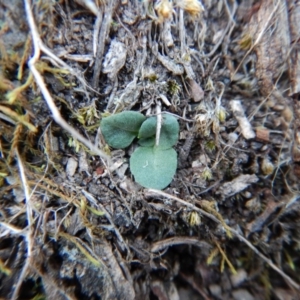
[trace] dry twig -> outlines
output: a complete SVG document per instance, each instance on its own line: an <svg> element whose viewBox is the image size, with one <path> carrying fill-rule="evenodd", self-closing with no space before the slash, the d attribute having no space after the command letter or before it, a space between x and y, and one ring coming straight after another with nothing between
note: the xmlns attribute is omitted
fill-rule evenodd
<svg viewBox="0 0 300 300"><path fill-rule="evenodd" d="M274 9L264 24L265 25L262 27L260 32L257 36L256 40L255 41L247 52L242 59L233 74L231 74L231 78L234 78L239 69L242 65L244 62L246 58L253 50L258 44L266 31L269 25L269 24L273 18L273 16L277 10L281 1L278 0Z"/></svg>
<svg viewBox="0 0 300 300"><path fill-rule="evenodd" d="M93 89L98 90L99 78L101 72L102 62L104 52L105 44L104 42L108 33L110 27L113 10L114 5L114 1L108 1L108 3L104 8L104 14L99 35L97 49L96 54L94 71L92 83Z"/></svg>
<svg viewBox="0 0 300 300"><path fill-rule="evenodd" d="M119 231L116 227L110 215L107 211L102 204L101 204L89 193L84 190L82 190L82 192L88 200L97 205L101 211L103 211L105 216L108 220L112 227L120 243L119 244L121 248L121 249L123 252L126 248L127 254L128 256L130 252L130 250L123 238Z"/></svg>
<svg viewBox="0 0 300 300"><path fill-rule="evenodd" d="M208 58L214 55L214 54L217 50L219 48L228 32L231 27L235 27L235 24L233 20L233 16L235 15L237 8L237 4L235 0L234 2L232 11L231 13L228 9L229 19L229 21L221 37L216 44L213 49L209 53L204 55L200 55L201 57L206 58L206 57ZM227 5L226 7L228 8Z"/></svg>
<svg viewBox="0 0 300 300"><path fill-rule="evenodd" d="M241 241L245 244L252 250L266 263L274 270L279 274L291 285L295 288L300 291L300 285L293 280L293 279L280 269L268 258L263 254L249 241L244 237L236 230L228 226L228 230ZM197 207L193 204L185 201L181 199L167 193L158 190L150 189L149 189L145 192L151 195L157 195L162 196L175 201L179 202L179 203L196 211L207 217L217 223L222 225L220 220L219 220L213 215Z"/></svg>
<svg viewBox="0 0 300 300"><path fill-rule="evenodd" d="M23 267L17 283L14 290L13 294L11 298L13 300L17 299L22 284L27 274L28 269L31 264L31 260L33 256L32 253L34 244L33 235L33 212L31 200L31 196L28 182L25 173L25 171L22 160L18 151L16 147L15 151L18 164L18 166L23 187L25 199L26 213L28 225L28 228L25 235L25 239L27 243L27 256L26 261Z"/></svg>
<svg viewBox="0 0 300 300"><path fill-rule="evenodd" d="M161 105L161 104L160 100L159 102L158 100L156 106L157 121L156 134L155 145L157 146L159 145L160 135L162 123Z"/></svg>
<svg viewBox="0 0 300 300"><path fill-rule="evenodd" d="M42 51L52 58L56 61L58 60L63 66L67 65L59 59L48 49L44 45L39 35L34 19L33 14L31 10L30 0L24 0L26 13L31 33L34 46L34 54L30 60L29 59L28 65L48 105L52 113L54 119L60 126L71 134L75 138L81 142L86 146L93 152L103 158L109 161L109 156L103 151L94 146L91 142L84 137L71 126L62 118L58 109L55 104L51 95L47 88L43 78L36 68L35 65L39 58ZM70 69L69 67L66 68Z"/></svg>
<svg viewBox="0 0 300 300"><path fill-rule="evenodd" d="M163 240L159 241L154 243L151 248L151 252L157 252L161 251L166 248L172 246L184 244L192 245L201 248L206 247L204 248L210 249L213 247L212 246L204 241L201 241L198 239L190 237L173 237Z"/></svg>

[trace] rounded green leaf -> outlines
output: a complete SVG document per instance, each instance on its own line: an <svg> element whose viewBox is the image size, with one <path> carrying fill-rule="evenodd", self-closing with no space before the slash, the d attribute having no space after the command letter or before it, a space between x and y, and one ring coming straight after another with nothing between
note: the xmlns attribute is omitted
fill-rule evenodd
<svg viewBox="0 0 300 300"><path fill-rule="evenodd" d="M155 136L156 132L157 121L157 117L149 117L149 118L145 120L140 128L138 135L139 140L140 139L149 138Z"/></svg>
<svg viewBox="0 0 300 300"><path fill-rule="evenodd" d="M162 117L162 124L158 148L163 149L168 149L175 145L178 141L179 129L179 124L176 118L167 114ZM151 147L155 145L156 126L157 122L157 117L150 117L143 123L141 127L138 135L139 139L139 145L146 147Z"/></svg>
<svg viewBox="0 0 300 300"><path fill-rule="evenodd" d="M140 113L132 111L125 111L102 119L100 126L102 133L107 144L112 147L118 149L124 148L130 145L135 137L137 136L140 128L142 124L145 120L145 116Z"/></svg>
<svg viewBox="0 0 300 300"><path fill-rule="evenodd" d="M155 117L150 117L144 121L140 129L138 134L139 142L140 145L146 147L151 147L155 145L156 128L157 124L157 118Z"/></svg>
<svg viewBox="0 0 300 300"><path fill-rule="evenodd" d="M165 150L160 149L156 147L138 147L131 156L130 161L130 169L134 177L136 182L147 188L159 189L163 189L169 185L173 178L175 174L177 166L177 153L173 148Z"/></svg>

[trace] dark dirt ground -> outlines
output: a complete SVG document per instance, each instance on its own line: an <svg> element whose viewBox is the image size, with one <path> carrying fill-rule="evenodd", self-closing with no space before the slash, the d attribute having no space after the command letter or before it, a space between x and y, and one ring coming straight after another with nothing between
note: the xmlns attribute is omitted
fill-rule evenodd
<svg viewBox="0 0 300 300"><path fill-rule="evenodd" d="M300 299L300 212L299 208L300 150L300 61L299 56L300 6L298 1L288 0L203 0L203 9L196 0L158 1L145 0L87 1L83 0L31 1L30 10L34 16L38 37L29 23L24 1L0 0L0 299L157 299L161 300L194 299L268 299L285 300ZM117 150L109 149L99 131L99 125L103 115L129 110L139 111L146 115L154 114L160 102L164 111L176 115L180 124L180 137L176 149L178 156L178 169L172 182L163 192L146 189L135 183L128 167L128 160L133 149ZM99 156L102 152L90 148L87 140L110 156L109 162ZM41 74L47 88L46 92L36 74L30 75L33 68ZM37 59L29 71L28 62L35 52ZM47 105L47 89L55 107ZM77 138L74 129L87 139ZM60 115L67 123L60 122Z"/></svg>

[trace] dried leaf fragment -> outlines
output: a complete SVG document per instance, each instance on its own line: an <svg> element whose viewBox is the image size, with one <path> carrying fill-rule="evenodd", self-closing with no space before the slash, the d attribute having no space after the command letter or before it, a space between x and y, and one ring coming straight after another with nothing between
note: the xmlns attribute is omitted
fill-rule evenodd
<svg viewBox="0 0 300 300"><path fill-rule="evenodd" d="M263 158L261 165L261 169L264 175L269 175L273 173L274 169L275 168L273 164L269 159L270 158L267 157Z"/></svg>
<svg viewBox="0 0 300 300"><path fill-rule="evenodd" d="M197 84L195 80L191 79L189 81L190 92L191 96L195 103L196 102L200 102L204 97L204 92L202 88L201 88L199 84Z"/></svg>
<svg viewBox="0 0 300 300"><path fill-rule="evenodd" d="M71 177L74 176L75 173L78 165L78 163L76 159L72 157L71 156L68 160L66 168L66 171L67 175Z"/></svg>
<svg viewBox="0 0 300 300"><path fill-rule="evenodd" d="M161 55L158 51L158 45L157 43L153 43L152 52L165 68L166 68L175 75L181 75L184 73L184 69L182 65L181 64L177 64L174 60L172 60L167 56Z"/></svg>
<svg viewBox="0 0 300 300"><path fill-rule="evenodd" d="M114 39L111 43L109 50L106 55L105 58L103 65L103 73L109 75L107 76L111 79L115 78L118 73L125 63L127 54L126 46L122 43Z"/></svg>
<svg viewBox="0 0 300 300"><path fill-rule="evenodd" d="M155 10L156 10L159 17L159 22L161 22L165 19L169 19L171 17L173 10L173 3L168 0L159 0L155 5Z"/></svg>
<svg viewBox="0 0 300 300"><path fill-rule="evenodd" d="M257 182L259 178L255 175L244 174L242 175L241 175L229 182L224 183L224 184L219 188L217 193L220 194L225 197L225 198L230 197L244 190L250 185Z"/></svg>
<svg viewBox="0 0 300 300"><path fill-rule="evenodd" d="M249 121L245 115L244 110L240 101L238 100L234 100L230 101L231 108L235 117L237 120L241 129L241 132L245 139L250 139L255 137L255 133L253 130L251 125Z"/></svg>
<svg viewBox="0 0 300 300"><path fill-rule="evenodd" d="M252 16L247 29L254 42L253 47L257 57L256 68L256 75L261 92L265 97L273 91L276 78L288 68L287 61L288 54L291 44L289 31L288 12L287 2L282 0L275 1L271 0L267 0L263 1L260 1L261 4L256 12Z"/></svg>
<svg viewBox="0 0 300 300"><path fill-rule="evenodd" d="M289 71L290 75L291 87L291 91L290 95L296 94L300 92L300 51L299 46L300 27L299 23L300 13L300 7L299 2L295 1L289 1L289 21L291 37L292 46L291 47Z"/></svg>
<svg viewBox="0 0 300 300"><path fill-rule="evenodd" d="M195 17L199 15L200 13L204 11L204 8L201 2L197 0L181 0L179 1L178 2L178 6L185 10L185 11L193 17Z"/></svg>
<svg viewBox="0 0 300 300"><path fill-rule="evenodd" d="M256 139L264 142L269 142L270 140L270 130L264 127L260 127L256 128Z"/></svg>

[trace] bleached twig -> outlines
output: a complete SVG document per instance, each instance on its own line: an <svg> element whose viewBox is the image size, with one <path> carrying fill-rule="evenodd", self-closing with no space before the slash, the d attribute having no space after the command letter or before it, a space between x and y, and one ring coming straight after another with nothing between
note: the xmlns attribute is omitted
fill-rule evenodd
<svg viewBox="0 0 300 300"><path fill-rule="evenodd" d="M99 34L103 17L102 11L100 8L97 14L97 17L95 22L93 34L93 56L96 57L97 51L97 47Z"/></svg>
<svg viewBox="0 0 300 300"><path fill-rule="evenodd" d="M165 95L161 94L159 96L163 102L166 106L171 106L171 103L170 102Z"/></svg>
<svg viewBox="0 0 300 300"><path fill-rule="evenodd" d="M29 59L28 65L44 97L52 113L54 120L64 129L70 133L73 137L81 142L86 146L93 152L103 158L109 161L109 156L103 151L94 146L94 145L77 131L62 118L59 111L54 102L47 88L43 78L36 68L35 64L39 59L41 51L42 51L68 69L70 69L65 63L58 58L46 47L44 45L39 35L30 6L30 0L24 0L25 4L25 9L32 37L34 48L34 54L30 60Z"/></svg>
<svg viewBox="0 0 300 300"><path fill-rule="evenodd" d="M179 32L181 48L181 57L186 51L185 34L184 17L184 12L182 8L180 8L179 11Z"/></svg>
<svg viewBox="0 0 300 300"><path fill-rule="evenodd" d="M162 123L161 105L161 102L159 101L157 101L156 109L157 119L156 134L155 145L157 146L159 145L160 135Z"/></svg>
<svg viewBox="0 0 300 300"><path fill-rule="evenodd" d="M32 207L30 190L25 173L25 171L18 149L15 149L16 156L20 175L23 187L25 199L26 212L28 225L28 229L25 235L25 239L27 243L27 254L26 261L21 272L16 285L11 299L14 300L18 298L18 295L24 279L25 279L28 269L31 263L33 247L34 243L33 236L33 212Z"/></svg>

